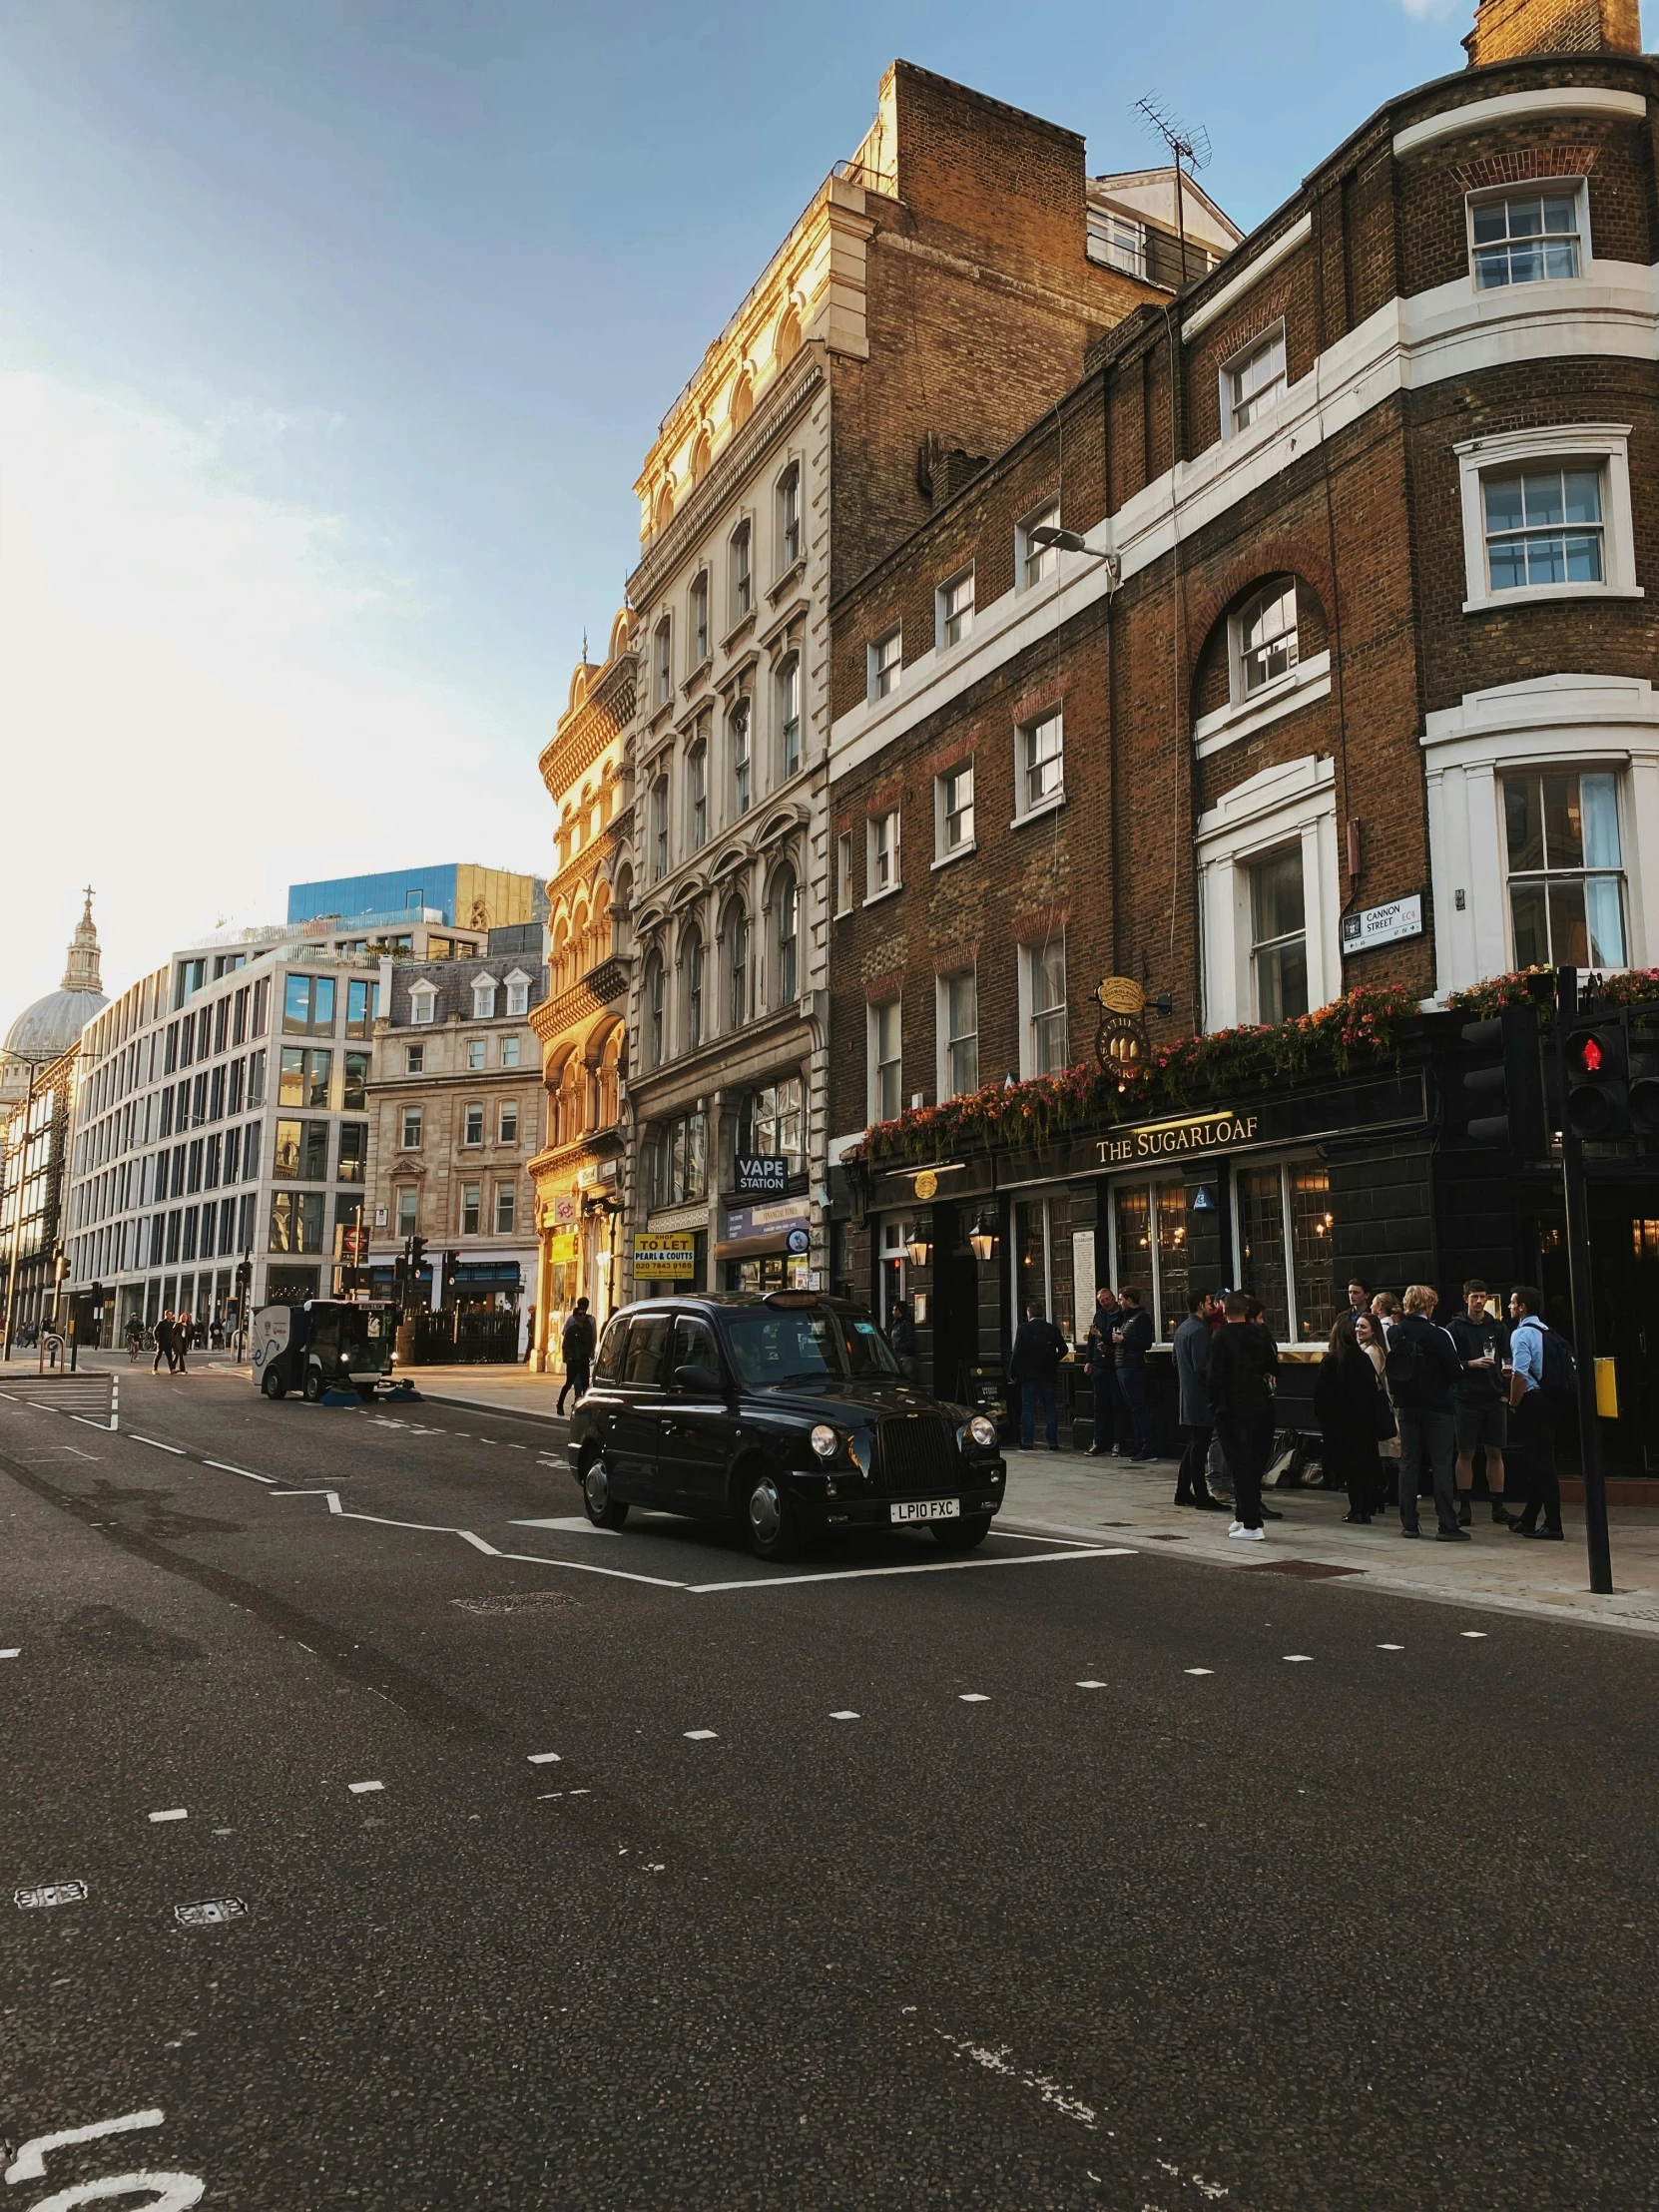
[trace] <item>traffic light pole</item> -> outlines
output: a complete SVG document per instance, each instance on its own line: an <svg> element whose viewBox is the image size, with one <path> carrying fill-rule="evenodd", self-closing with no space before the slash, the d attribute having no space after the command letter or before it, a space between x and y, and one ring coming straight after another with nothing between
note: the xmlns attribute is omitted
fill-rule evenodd
<svg viewBox="0 0 1659 2212"><path fill-rule="evenodd" d="M1586 1182L1581 1141L1562 1112L1563 1179L1572 1320L1577 1372L1579 1421L1590 1587L1594 1594L1613 1594L1606 1490L1596 1389L1594 1325ZM1561 1099L1567 1097L1566 1041L1578 1013L1577 970L1564 967L1558 971L1554 1046Z"/></svg>

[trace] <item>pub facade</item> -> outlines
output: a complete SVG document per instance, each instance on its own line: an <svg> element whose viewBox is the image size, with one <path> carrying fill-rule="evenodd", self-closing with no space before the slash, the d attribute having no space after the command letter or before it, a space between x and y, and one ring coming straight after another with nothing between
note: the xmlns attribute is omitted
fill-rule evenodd
<svg viewBox="0 0 1659 2212"><path fill-rule="evenodd" d="M1193 1289L1250 1288L1293 1357L1316 1360L1354 1275L1376 1287L1541 1280L1554 1319L1566 1309L1559 1170L1466 1138L1464 1025L1526 986L1500 979L1571 964L1636 990L1659 958L1659 709L1652 690L1659 577L1659 209L1655 196L1659 66L1637 53L1628 10L1606 5L1583 53L1552 52L1549 10L1510 9L1464 70L1387 103L1168 315L1142 310L1102 338L1069 396L833 602L832 1256L836 1284L880 1308L913 1299L925 1378L953 1396L1002 1373L1018 1313L1033 1303L1078 1338L1100 1284L1138 1289L1166 1346ZM1593 1161L1598 1306L1624 1381L1614 1462L1640 1466L1659 1316L1659 1163L1635 1137Z"/></svg>

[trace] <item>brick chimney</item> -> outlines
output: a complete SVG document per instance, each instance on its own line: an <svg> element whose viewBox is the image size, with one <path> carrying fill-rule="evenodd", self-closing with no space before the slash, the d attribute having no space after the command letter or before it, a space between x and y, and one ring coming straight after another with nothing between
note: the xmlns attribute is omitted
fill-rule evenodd
<svg viewBox="0 0 1659 2212"><path fill-rule="evenodd" d="M1641 52L1640 0L1478 0L1475 27L1463 41L1471 67L1532 55L1616 52L1637 54Z"/></svg>

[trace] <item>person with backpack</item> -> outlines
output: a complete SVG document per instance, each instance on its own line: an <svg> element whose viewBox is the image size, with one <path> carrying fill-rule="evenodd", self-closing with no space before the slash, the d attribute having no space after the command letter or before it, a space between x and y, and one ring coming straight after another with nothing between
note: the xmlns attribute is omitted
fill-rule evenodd
<svg viewBox="0 0 1659 2212"><path fill-rule="evenodd" d="M584 1296L579 1297L561 1332L561 1348L566 1377L556 1401L556 1413L562 1413L566 1394L572 1392L578 1402L589 1387L596 1341L596 1328L589 1309L590 1301Z"/></svg>
<svg viewBox="0 0 1659 2212"><path fill-rule="evenodd" d="M1402 1536L1419 1536L1418 1494L1423 1471L1431 1474L1439 1541L1471 1541L1468 1531L1458 1525L1453 1394L1462 1372L1458 1354L1449 1336L1431 1320L1439 1299L1433 1288L1418 1284L1405 1289L1403 1318L1387 1334L1385 1378L1396 1411L1401 1447L1398 1490Z"/></svg>
<svg viewBox="0 0 1659 2212"><path fill-rule="evenodd" d="M1512 1368L1509 1380L1511 1457L1519 1460L1524 1477L1524 1508L1519 1518L1508 1522L1512 1533L1541 1540L1563 1540L1560 1492L1554 1453L1555 1432L1562 1412L1576 1397L1577 1368L1571 1349L1540 1319L1541 1293L1533 1286L1512 1287L1509 1303Z"/></svg>
<svg viewBox="0 0 1659 2212"><path fill-rule="evenodd" d="M1016 1335L1008 1368L1009 1382L1022 1388L1021 1445L1025 1450L1033 1450L1037 1409L1043 1409L1049 1450L1059 1449L1059 1429L1056 1391L1058 1367L1069 1348L1062 1331L1044 1316L1041 1306L1030 1304Z"/></svg>

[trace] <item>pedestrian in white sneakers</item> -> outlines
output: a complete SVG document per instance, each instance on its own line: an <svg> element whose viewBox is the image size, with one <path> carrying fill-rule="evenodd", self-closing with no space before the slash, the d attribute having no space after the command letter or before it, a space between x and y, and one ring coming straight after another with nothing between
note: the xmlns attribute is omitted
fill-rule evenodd
<svg viewBox="0 0 1659 2212"><path fill-rule="evenodd" d="M1246 1293L1234 1289L1224 1300L1225 1324L1212 1344L1205 1385L1218 1436L1233 1481L1236 1517L1228 1536L1247 1541L1264 1541L1262 1486L1271 1451L1274 1423L1273 1378L1278 1366L1278 1349L1267 1327L1250 1319L1252 1302Z"/></svg>

